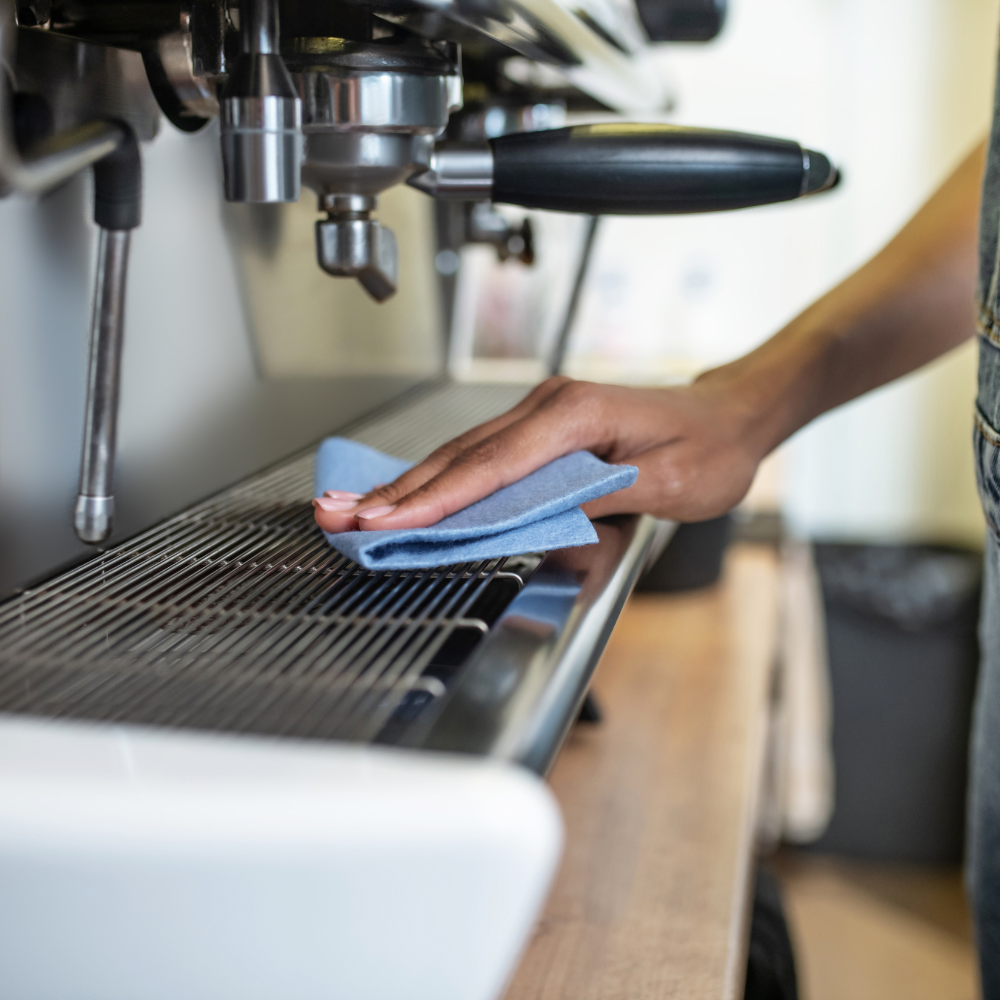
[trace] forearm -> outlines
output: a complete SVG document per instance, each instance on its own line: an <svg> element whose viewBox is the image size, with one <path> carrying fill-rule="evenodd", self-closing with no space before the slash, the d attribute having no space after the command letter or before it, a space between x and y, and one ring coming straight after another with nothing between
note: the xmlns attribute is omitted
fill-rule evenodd
<svg viewBox="0 0 1000 1000"><path fill-rule="evenodd" d="M972 152L910 222L877 256L822 298L761 347L737 361L704 374L698 383L729 389L746 418L748 430L762 456L817 415L922 366L967 339L974 331L973 302L977 268L977 227L985 143Z"/></svg>

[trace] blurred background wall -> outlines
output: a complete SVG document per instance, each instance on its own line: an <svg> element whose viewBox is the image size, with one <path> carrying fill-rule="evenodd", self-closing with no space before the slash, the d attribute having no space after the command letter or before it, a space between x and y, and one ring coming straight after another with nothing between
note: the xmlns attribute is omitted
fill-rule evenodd
<svg viewBox="0 0 1000 1000"><path fill-rule="evenodd" d="M566 367L572 375L614 381L669 383L750 350L882 246L985 133L990 117L997 44L998 0L732 0L728 23L720 39L707 46L671 45L657 57L677 94L677 108L665 120L787 136L832 154L845 168L842 189L814 201L713 216L603 220ZM781 504L794 530L811 537L890 541L915 540L977 544L982 535L969 442L975 383L975 345L971 342L930 367L818 421L794 438L762 472L756 502ZM479 292L458 297L466 312L456 325L457 370L473 355L495 360L473 370L494 376L514 359L536 359L514 370L536 376L555 329L580 227L539 217L541 258L534 278L517 264L497 266L480 247L472 250L463 280Z"/></svg>

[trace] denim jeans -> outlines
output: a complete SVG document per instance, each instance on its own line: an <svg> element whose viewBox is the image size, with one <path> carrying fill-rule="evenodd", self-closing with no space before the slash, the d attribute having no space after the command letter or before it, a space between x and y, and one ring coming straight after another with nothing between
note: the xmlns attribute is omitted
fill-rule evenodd
<svg viewBox="0 0 1000 1000"><path fill-rule="evenodd" d="M967 877L975 917L984 1000L1000 1000L1000 78L998 74L994 114L984 185L981 217L978 292L979 374L974 433L978 487L988 526L982 611L980 624L981 666L974 718L972 746Z"/></svg>
<svg viewBox="0 0 1000 1000"><path fill-rule="evenodd" d="M984 1000L1000 1000L1000 751L1000 603L1000 544L992 535L987 543L985 577L980 633L982 658L973 729L967 870L968 888L975 915Z"/></svg>
<svg viewBox="0 0 1000 1000"><path fill-rule="evenodd" d="M1000 1000L1000 431L1000 344L996 342L997 330L980 318L979 391L975 415L974 440L978 486L988 526L982 608L980 623L981 664L975 710L972 741L967 872L969 894L975 917L984 1000Z"/></svg>

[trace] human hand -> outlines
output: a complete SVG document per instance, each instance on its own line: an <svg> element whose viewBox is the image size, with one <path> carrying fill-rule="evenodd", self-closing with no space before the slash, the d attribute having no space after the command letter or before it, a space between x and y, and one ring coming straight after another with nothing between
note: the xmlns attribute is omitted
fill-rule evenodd
<svg viewBox="0 0 1000 1000"><path fill-rule="evenodd" d="M759 462L768 449L754 432L753 415L728 380L710 373L688 386L664 388L630 388L552 378L539 385L516 407L445 444L396 480L359 498L356 494L331 494L314 502L316 523L327 532L426 527L516 481L559 456L585 449L610 463L637 465L640 475L633 486L588 503L582 508L589 517L642 512L682 521L698 521L720 515L735 506L747 492Z"/></svg>

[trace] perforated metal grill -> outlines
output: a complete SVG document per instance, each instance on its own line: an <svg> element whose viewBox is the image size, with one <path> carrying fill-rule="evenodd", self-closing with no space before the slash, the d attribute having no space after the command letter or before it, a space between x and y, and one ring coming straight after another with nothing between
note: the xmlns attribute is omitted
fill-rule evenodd
<svg viewBox="0 0 1000 1000"><path fill-rule="evenodd" d="M521 583L500 559L423 571L369 572L332 550L312 523L313 448L196 506L136 538L0 606L0 711L351 740L393 737L446 690L448 680ZM430 391L342 432L372 446L414 461L464 429L510 407L525 393L521 387L447 385Z"/></svg>

